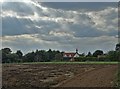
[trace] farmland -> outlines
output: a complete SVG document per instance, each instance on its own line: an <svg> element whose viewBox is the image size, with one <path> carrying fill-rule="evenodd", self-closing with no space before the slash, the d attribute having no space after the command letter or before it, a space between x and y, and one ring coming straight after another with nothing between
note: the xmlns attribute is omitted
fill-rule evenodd
<svg viewBox="0 0 120 89"><path fill-rule="evenodd" d="M3 75L2 79L3 83L3 89L17 89L15 88L22 89L34 89L42 87L102 87L110 87L114 86L114 80L116 76L115 75L117 72L118 67L116 62L110 63L97 62L99 63L92 62L88 63L90 62L85 63L85 62L80 63L74 62L54 62L56 63L49 62L51 63L48 62L44 63L29 63L7 64L3 64L2 68L3 70Z"/></svg>

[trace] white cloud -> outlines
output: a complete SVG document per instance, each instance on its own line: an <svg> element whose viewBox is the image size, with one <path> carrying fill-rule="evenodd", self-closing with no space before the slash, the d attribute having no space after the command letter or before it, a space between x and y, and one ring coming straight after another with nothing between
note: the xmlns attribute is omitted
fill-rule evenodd
<svg viewBox="0 0 120 89"><path fill-rule="evenodd" d="M95 12L97 11L94 11L86 13L91 19L91 22L95 23L93 24L93 28L94 27L99 30L106 31L110 31L112 26L113 31L114 30L119 30L115 27L117 27L117 22L118 24L117 18L118 14L117 16L118 12L116 11L119 9L116 8L109 7L103 10ZM114 23L116 24L111 24Z"/></svg>
<svg viewBox="0 0 120 89"><path fill-rule="evenodd" d="M25 27L23 30L28 31L29 29L36 33L34 34L24 34L27 32L22 32L25 33L21 35L15 34L12 36L7 36L6 34L2 37L3 41L4 47L7 46L19 48L26 47L34 49L37 48L41 48L45 49L54 48L58 49L67 50L78 48L82 51L85 52L89 50L94 50L98 48L103 48L106 50L110 50L117 41L117 39L112 35L117 35L115 33L117 30L117 21L118 21L117 17L118 11L117 13L117 8L114 8L110 7L96 11L79 10L73 11L75 10L68 10L70 11L59 9L55 9L46 7L39 3L29 0L29 4L25 2L27 7L31 7L30 8L32 12L31 14L27 14L27 9L25 12L21 12L10 9L4 9L2 13L3 21L5 23L4 18L13 18L18 19L19 23L23 23L22 26ZM7 28L14 27L14 23L13 26Z"/></svg>
<svg viewBox="0 0 120 89"><path fill-rule="evenodd" d="M30 43L34 41L35 42L40 42L41 40L39 38L39 40L36 38L37 34L32 34L34 35L30 34L32 35L26 34L22 35L18 35L12 36L6 36L2 37L3 42L16 42L18 40L22 40L22 41L26 40L24 41L28 40L29 42Z"/></svg>
<svg viewBox="0 0 120 89"><path fill-rule="evenodd" d="M39 29L43 28L41 27L43 26L36 26L38 25L34 26Z"/></svg>
<svg viewBox="0 0 120 89"><path fill-rule="evenodd" d="M3 19L5 17L17 17L17 13L10 10L11 11L4 11L3 10L2 15Z"/></svg>
<svg viewBox="0 0 120 89"><path fill-rule="evenodd" d="M112 30L108 28L114 27L113 30L117 30L116 25L117 27L117 8L108 7L108 8L98 11L84 11L83 13L82 9L80 13L80 11L66 11L59 9L48 8L44 6L43 6L39 3L38 5L38 2L30 1L29 0L30 8L33 9L33 8L36 9L32 12L35 13L31 15L27 15L25 16L21 15L21 13L14 12L11 10L7 11L3 11L2 13L2 17L6 17L7 16L11 17L15 17L19 19L30 19L32 21L38 21L38 22L42 20L45 21L50 21L60 24L77 24L85 26L87 25L88 26L93 27L99 30L103 31L107 31ZM114 15L113 17L112 19L112 15ZM113 23L115 24L112 24Z"/></svg>
<svg viewBox="0 0 120 89"><path fill-rule="evenodd" d="M67 32L61 31L55 31L57 32L53 31L50 31L49 33L50 35L59 36L57 37L64 36L62 37L67 36L73 37L73 35Z"/></svg>

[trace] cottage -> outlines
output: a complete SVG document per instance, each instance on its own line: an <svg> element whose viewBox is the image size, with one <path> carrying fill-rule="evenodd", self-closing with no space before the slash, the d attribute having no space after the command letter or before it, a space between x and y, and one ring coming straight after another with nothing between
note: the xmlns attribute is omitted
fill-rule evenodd
<svg viewBox="0 0 120 89"><path fill-rule="evenodd" d="M79 55L77 48L76 51L77 52L73 52L65 53L63 55L63 59L67 61L74 61L74 58L76 58L80 57L80 53Z"/></svg>

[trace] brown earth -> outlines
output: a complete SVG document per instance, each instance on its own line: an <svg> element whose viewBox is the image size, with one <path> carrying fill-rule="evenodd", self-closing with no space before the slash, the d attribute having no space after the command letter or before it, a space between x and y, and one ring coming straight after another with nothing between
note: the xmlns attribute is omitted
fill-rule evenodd
<svg viewBox="0 0 120 89"><path fill-rule="evenodd" d="M3 89L41 89L41 87L110 87L114 86L114 83L115 75L117 72L117 65L103 65L105 64L100 65L96 65L90 64L92 65L78 64L3 64L2 67L2 77Z"/></svg>
<svg viewBox="0 0 120 89"><path fill-rule="evenodd" d="M92 70L84 73L81 75L81 74L76 76L73 78L65 82L60 84L59 87L61 86L62 87L113 87L114 85L115 73L117 70L117 66L108 66L108 67L97 69Z"/></svg>

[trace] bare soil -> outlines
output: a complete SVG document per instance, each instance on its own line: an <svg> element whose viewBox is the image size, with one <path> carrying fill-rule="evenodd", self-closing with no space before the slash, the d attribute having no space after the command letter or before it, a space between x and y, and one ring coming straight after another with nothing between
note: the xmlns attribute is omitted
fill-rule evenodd
<svg viewBox="0 0 120 89"><path fill-rule="evenodd" d="M3 89L41 89L41 87L112 87L114 86L115 74L117 73L117 69L118 69L117 65L103 65L105 64L97 65L93 64L89 65L83 64L3 64L2 67L2 77Z"/></svg>
<svg viewBox="0 0 120 89"><path fill-rule="evenodd" d="M108 67L97 69L96 69L86 72L83 74L82 75L80 74L77 76L76 76L73 78L65 82L60 85L59 84L59 88L60 86L65 87L113 87L115 82L114 81L115 77L115 73L117 70L116 66L108 66Z"/></svg>

